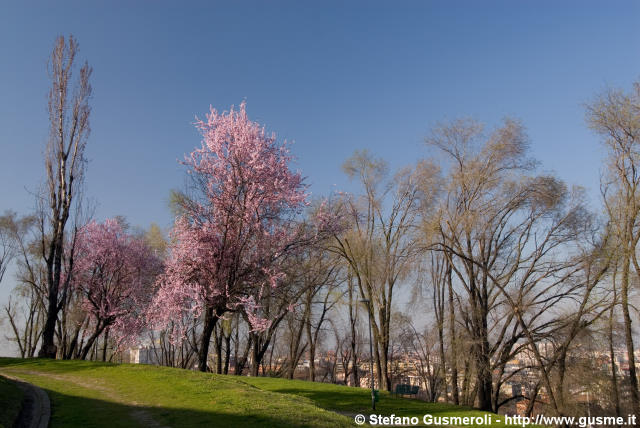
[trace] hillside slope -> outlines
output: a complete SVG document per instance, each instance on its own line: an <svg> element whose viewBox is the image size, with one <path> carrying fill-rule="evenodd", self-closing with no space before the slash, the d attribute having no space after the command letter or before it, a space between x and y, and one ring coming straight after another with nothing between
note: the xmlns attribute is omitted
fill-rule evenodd
<svg viewBox="0 0 640 428"><path fill-rule="evenodd" d="M144 365L113 364L79 361L28 360L0 358L0 374L6 373L37 385L46 390L50 397L52 410L51 427L182 427L225 426L267 427L354 427L353 415L360 413L369 415L370 392L365 389L318 383L280 379L215 375L185 370ZM453 415L475 416L483 413L450 405L426 403L415 400L395 398L383 392L377 413L416 416L420 418L426 413L442 416Z"/></svg>

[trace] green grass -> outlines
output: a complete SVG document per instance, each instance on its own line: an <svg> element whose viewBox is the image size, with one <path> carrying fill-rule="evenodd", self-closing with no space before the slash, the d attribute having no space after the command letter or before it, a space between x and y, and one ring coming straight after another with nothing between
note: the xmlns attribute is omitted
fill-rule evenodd
<svg viewBox="0 0 640 428"><path fill-rule="evenodd" d="M13 426L13 423L19 413L23 396L22 390L13 382L1 376L0 377L0 403L3 403L0 407L0 428L6 427L8 428Z"/></svg>
<svg viewBox="0 0 640 428"><path fill-rule="evenodd" d="M0 373L7 373L39 386L49 393L52 407L51 427L131 427L135 426L168 427L236 426L247 427L354 427L354 414L370 415L370 392L365 389L318 383L271 378L258 378L216 375L163 367L124 364L120 365L80 361L29 360L0 358ZM375 413L384 415L415 416L421 420L424 414L429 413L435 416L477 416L485 413L471 409L445 404L426 403L416 400L392 397L383 391ZM9 403L2 396L1 407ZM505 425L494 423L496 427Z"/></svg>
<svg viewBox="0 0 640 428"><path fill-rule="evenodd" d="M397 398L385 391L380 391L380 400L376 405L376 410L372 412L370 390L359 388L348 387L324 383L315 383L303 381L291 380L284 381L281 379L257 377L251 378L247 377L242 380L263 390L298 396L310 399L320 407L341 412L367 415L372 414L406 416L411 417L416 416L421 422L424 414L430 414L436 417L449 417L456 416L481 417L488 413L470 408L442 403L429 403L413 399ZM503 417L501 424L496 421L497 415L493 415L492 427L506 427Z"/></svg>

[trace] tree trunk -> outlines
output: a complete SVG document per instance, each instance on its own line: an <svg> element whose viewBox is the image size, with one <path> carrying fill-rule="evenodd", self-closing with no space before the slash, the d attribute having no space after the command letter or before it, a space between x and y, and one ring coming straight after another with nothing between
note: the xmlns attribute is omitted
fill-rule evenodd
<svg viewBox="0 0 640 428"><path fill-rule="evenodd" d="M109 329L107 328L105 332L104 339L102 354L102 361L105 362L106 362L107 347L108 343Z"/></svg>
<svg viewBox="0 0 640 428"><path fill-rule="evenodd" d="M383 371L382 367L381 354L378 346L381 342L380 338L380 334L376 323L373 318L373 314L370 314L371 318L371 327L373 331L373 363L375 364L377 381L378 381L378 389L383 388Z"/></svg>
<svg viewBox="0 0 640 428"><path fill-rule="evenodd" d="M223 364L222 359L222 349L223 333L222 328L214 330L214 337L216 357L216 374L222 374L222 368Z"/></svg>
<svg viewBox="0 0 640 428"><path fill-rule="evenodd" d="M456 406L460 404L458 381L457 356L457 345L455 323L455 313L452 282L452 270L450 265L448 263L447 270L449 318L449 323L450 349L451 359L450 363L451 373L451 387L453 402Z"/></svg>
<svg viewBox="0 0 640 428"><path fill-rule="evenodd" d="M531 418L535 405L539 391L541 383L540 379L534 386L533 391L530 392L529 401L527 405L527 407L525 411L525 416Z"/></svg>
<svg viewBox="0 0 640 428"><path fill-rule="evenodd" d="M438 370L438 379L437 391L434 384L434 388L432 391L432 400L430 401L436 402L440 393L441 386L444 386L444 396L447 397L446 370L446 364L444 330L445 319L444 308L444 289L443 278L441 277L434 281L433 303L435 311L438 334L438 347L440 363Z"/></svg>
<svg viewBox="0 0 640 428"><path fill-rule="evenodd" d="M198 370L202 372L207 372L207 364L210 341L213 331L218 320L218 314L215 312L213 307L207 307L205 311L205 316L202 334L201 333L200 344L198 351Z"/></svg>
<svg viewBox="0 0 640 428"><path fill-rule="evenodd" d="M261 363L262 363L264 356L269 347L271 341L271 337L264 339L259 334L255 333L251 333L253 339L251 373L252 376L258 376ZM264 366L263 368L263 375L264 373Z"/></svg>
<svg viewBox="0 0 640 428"><path fill-rule="evenodd" d="M250 335L245 348L243 354L241 358L237 358L237 347L239 343L238 338L238 334L236 334L236 358L234 372L235 375L242 375L243 370L246 365L249 353L251 348L253 337L254 336Z"/></svg>
<svg viewBox="0 0 640 428"><path fill-rule="evenodd" d="M621 301L624 323L625 339L628 356L631 399L632 411L633 414L640 414L640 398L638 388L638 383L635 362L633 335L631 323L632 323L629 310L628 294L629 286L629 275L630 265L629 254L626 253L623 267L622 276Z"/></svg>
<svg viewBox="0 0 640 428"><path fill-rule="evenodd" d="M464 360L463 376L462 387L462 404L468 406L473 406L475 399L471 400L470 385L471 381L470 380L472 374L471 373L470 361L468 358Z"/></svg>
<svg viewBox="0 0 640 428"><path fill-rule="evenodd" d="M351 334L351 338L350 342L351 348L352 372L353 386L358 387L360 386L359 371L358 366L357 343L357 339L356 326L357 320L354 313L353 309L352 292L352 288L350 288L350 297L349 295L350 303L349 311Z"/></svg>
<svg viewBox="0 0 640 428"><path fill-rule="evenodd" d="M252 344L252 351L251 372L251 376L258 376L259 374L260 361L259 352L260 347L259 338L254 333L250 333L255 337Z"/></svg>
<svg viewBox="0 0 640 428"><path fill-rule="evenodd" d="M106 326L105 324L101 326L99 322L95 331L89 338L83 348L79 359L85 360L89 352L93 350L95 353L94 345L97 339L100 335Z"/></svg>
<svg viewBox="0 0 640 428"><path fill-rule="evenodd" d="M621 415L618 383L616 369L616 363L615 361L613 328L614 310L615 306L613 304L610 310L608 330L608 338L609 352L611 364L611 386L613 394L614 405L615 407L616 417L620 417ZM614 288L615 286L615 274L614 276ZM615 301L615 295L614 298Z"/></svg>
<svg viewBox="0 0 640 428"><path fill-rule="evenodd" d="M299 329L291 336L293 336L289 347L289 366L287 372L287 379L293 379L298 362L301 355L300 346L302 339L302 335L308 323L310 323L311 307L313 294L308 290L306 298L305 309Z"/></svg>
<svg viewBox="0 0 640 428"><path fill-rule="evenodd" d="M57 352L57 348L54 342L55 329L58 313L57 308L58 292L57 285L50 284L49 287L47 312L45 324L42 334L42 345L37 356L40 358L48 358L55 359Z"/></svg>
<svg viewBox="0 0 640 428"><path fill-rule="evenodd" d="M484 346L475 346L476 349L475 354L477 376L476 385L478 393L478 409L486 411L492 411L491 399L492 395L492 377L488 355L484 350Z"/></svg>
<svg viewBox="0 0 640 428"><path fill-rule="evenodd" d="M63 359L71 359L76 351L76 348L78 344L78 339L80 331L84 323L84 320L82 323L77 325L74 331L71 342L70 342L69 346L65 355L63 355Z"/></svg>
<svg viewBox="0 0 640 428"><path fill-rule="evenodd" d="M230 361L230 354L231 348L230 350L231 338L231 333L230 331L229 335L225 335L224 339L225 343L225 359L223 372L226 376L227 375L229 371Z"/></svg>
<svg viewBox="0 0 640 428"><path fill-rule="evenodd" d="M309 347L309 380L313 382L316 378L315 367L315 358L316 344L311 329L311 324L309 320L306 325Z"/></svg>

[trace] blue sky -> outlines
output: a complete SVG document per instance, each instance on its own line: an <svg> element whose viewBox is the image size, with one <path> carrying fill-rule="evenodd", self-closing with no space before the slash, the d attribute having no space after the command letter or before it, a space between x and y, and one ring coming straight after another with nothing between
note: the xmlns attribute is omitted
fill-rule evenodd
<svg viewBox="0 0 640 428"><path fill-rule="evenodd" d="M92 132L88 145L87 195L97 202L96 218L125 215L132 224L146 227L153 221L167 228L171 222L167 204L169 189L182 187L184 170L176 161L200 143L192 124L196 115L203 116L211 105L222 111L246 99L250 117L294 143L293 151L314 195L349 188L339 166L355 149L368 148L397 168L429 155L422 140L434 122L468 116L495 126L505 115L521 119L529 131L533 155L542 162L542 169L588 189L596 207L602 148L584 124L584 103L608 86L627 88L640 77L640 1L536 1L304 2L300 1L176 2L148 1L128 2L41 2L0 0L0 212L9 209L26 214L33 206L32 192L43 179L42 154L48 130L46 106L47 78L45 67L55 36L72 34L80 41L80 56L93 66ZM0 288L0 297L5 296L12 280L8 274Z"/></svg>
<svg viewBox="0 0 640 428"><path fill-rule="evenodd" d="M97 217L126 215L134 225L146 226L152 221L167 227L172 222L165 204L169 190L183 184L183 168L175 161L200 143L192 124L195 115L204 116L210 105L223 110L246 99L250 116L294 143L293 151L314 195L327 194L334 186L348 188L339 166L357 148L368 148L397 167L429 154L421 141L436 121L469 116L494 125L505 116L520 118L530 133L533 155L542 161L543 170L554 171L569 181L597 190L601 154L597 139L585 128L583 103L607 86L628 87L640 76L640 3L636 2L384 2L147 2L62 2L54 4L27 2L4 2L0 9L0 142L2 149L0 176L3 188L0 208L25 212L34 204L28 190L34 190L42 178L42 152L47 134L46 93L48 85L45 66L55 35L73 33L80 42L81 54L93 67L92 133L88 148L87 194L98 202Z"/></svg>

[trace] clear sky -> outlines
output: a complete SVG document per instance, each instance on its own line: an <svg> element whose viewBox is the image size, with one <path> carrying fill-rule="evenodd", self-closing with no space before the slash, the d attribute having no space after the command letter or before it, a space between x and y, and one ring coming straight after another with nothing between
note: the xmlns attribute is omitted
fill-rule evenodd
<svg viewBox="0 0 640 428"><path fill-rule="evenodd" d="M48 83L45 67L55 36L73 34L80 43L80 57L93 65L92 131L88 145L87 195L97 202L97 219L124 214L132 224L146 227L153 221L166 228L172 223L167 206L168 190L182 186L184 170L176 161L200 143L192 124L196 115L203 116L211 105L222 111L246 99L249 115L283 138L294 141L293 152L314 196L349 187L339 166L355 149L368 148L397 168L428 155L422 140L434 122L468 116L495 125L506 115L521 119L529 131L533 154L542 162L542 168L588 189L596 206L602 149L584 124L584 103L608 86L628 88L640 75L640 2L634 1L321 1L203 1L37 2L0 0L0 212L10 208L24 215L34 206L32 192L44 178L42 154L48 130L46 103ZM0 288L0 304L4 301L14 279L8 274Z"/></svg>

